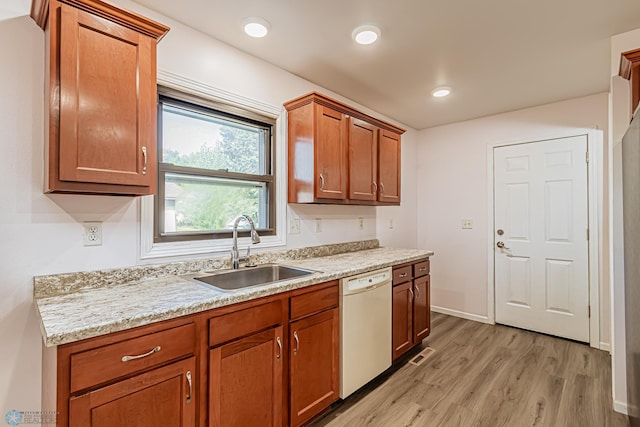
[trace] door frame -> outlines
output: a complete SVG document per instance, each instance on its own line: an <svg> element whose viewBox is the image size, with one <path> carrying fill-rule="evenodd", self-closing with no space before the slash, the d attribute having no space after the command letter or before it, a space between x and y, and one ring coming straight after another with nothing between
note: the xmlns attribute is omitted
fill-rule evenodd
<svg viewBox="0 0 640 427"><path fill-rule="evenodd" d="M602 349L608 349L600 343L600 286L604 279L601 275L603 258L608 253L601 245L603 199L602 201L603 179L603 131L596 128L574 129L563 132L558 131L546 136L512 141L487 143L487 179L488 209L487 246L488 250L487 263L487 307L488 319L491 324L495 324L495 252L493 243L495 226L494 221L494 149L500 147L545 141L556 139L582 136L586 136L588 157L587 174L588 220L589 231L588 252L589 302L590 307L589 330L589 343L591 347Z"/></svg>

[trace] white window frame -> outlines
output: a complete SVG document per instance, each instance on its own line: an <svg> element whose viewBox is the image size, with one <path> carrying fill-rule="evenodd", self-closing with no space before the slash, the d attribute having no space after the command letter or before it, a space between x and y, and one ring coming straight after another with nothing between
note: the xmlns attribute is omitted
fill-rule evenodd
<svg viewBox="0 0 640 427"><path fill-rule="evenodd" d="M286 246L286 176L287 172L286 163L286 132L286 117L283 107L268 104L223 90L159 69L157 74L158 84L183 92L247 109L276 120L274 132L274 148L275 192L276 234L269 236L261 236L261 242L251 250ZM214 239L171 242L154 242L154 196L139 197L140 253L141 260L169 257L224 253L229 251L231 247L231 239ZM248 237L238 239L241 246L248 246L250 242Z"/></svg>

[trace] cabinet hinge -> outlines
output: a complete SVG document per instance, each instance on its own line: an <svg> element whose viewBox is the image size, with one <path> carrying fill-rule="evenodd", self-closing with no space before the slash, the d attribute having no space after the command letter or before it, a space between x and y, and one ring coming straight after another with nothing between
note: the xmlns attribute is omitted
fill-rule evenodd
<svg viewBox="0 0 640 427"><path fill-rule="evenodd" d="M586 238L588 242L590 239L590 231L588 227L586 230Z"/></svg>
<svg viewBox="0 0 640 427"><path fill-rule="evenodd" d="M587 152L589 151L585 152L585 158L587 165L589 162L589 152Z"/></svg>
<svg viewBox="0 0 640 427"><path fill-rule="evenodd" d="M588 316L590 319L591 315L591 307L589 304L588 309Z"/></svg>

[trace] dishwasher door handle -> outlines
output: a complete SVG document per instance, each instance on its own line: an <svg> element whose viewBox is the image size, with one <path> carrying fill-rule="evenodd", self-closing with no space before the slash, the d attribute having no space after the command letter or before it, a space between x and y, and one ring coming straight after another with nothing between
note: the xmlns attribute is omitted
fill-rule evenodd
<svg viewBox="0 0 640 427"><path fill-rule="evenodd" d="M360 294L360 293L367 292L386 286L391 286L392 281L385 281L376 284L360 288L354 290L350 290L346 289L346 285L342 293L345 296Z"/></svg>

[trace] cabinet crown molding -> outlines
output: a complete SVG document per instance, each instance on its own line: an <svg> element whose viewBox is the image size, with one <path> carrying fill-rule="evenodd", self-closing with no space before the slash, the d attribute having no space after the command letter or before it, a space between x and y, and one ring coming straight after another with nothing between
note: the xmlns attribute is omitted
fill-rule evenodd
<svg viewBox="0 0 640 427"><path fill-rule="evenodd" d="M309 93L294 99L284 104L285 109L288 111L295 109L312 102L329 107L345 114L368 122L378 127L401 135L406 132L406 130L361 112L353 108L348 105L315 91Z"/></svg>
<svg viewBox="0 0 640 427"><path fill-rule="evenodd" d="M138 32L154 38L158 41L171 29L169 27L131 11L125 10L102 0L61 0L60 2L108 19ZM32 0L30 16L44 30L48 23L49 11L51 0Z"/></svg>

